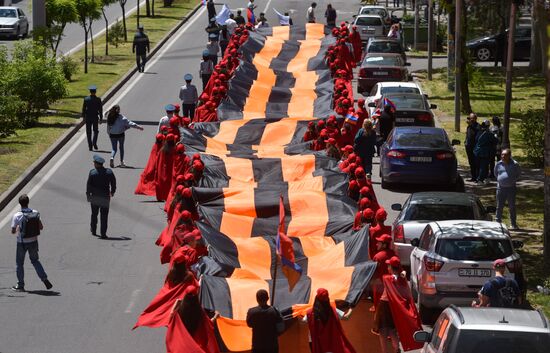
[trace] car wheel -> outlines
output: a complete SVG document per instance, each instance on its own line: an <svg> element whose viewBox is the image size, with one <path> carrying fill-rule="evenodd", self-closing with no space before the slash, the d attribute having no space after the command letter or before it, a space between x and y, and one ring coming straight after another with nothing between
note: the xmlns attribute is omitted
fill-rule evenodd
<svg viewBox="0 0 550 353"><path fill-rule="evenodd" d="M418 305L418 310L421 321L424 324L433 324L434 320L434 309L430 308L427 307L422 304L422 299L420 295L419 295L417 299Z"/></svg>
<svg viewBox="0 0 550 353"><path fill-rule="evenodd" d="M29 25L27 25L24 33L23 34L23 38L27 38L29 33Z"/></svg>
<svg viewBox="0 0 550 353"><path fill-rule="evenodd" d="M390 185L389 184L389 183L382 178L381 181L381 188L384 189L388 189Z"/></svg>
<svg viewBox="0 0 550 353"><path fill-rule="evenodd" d="M487 47L481 47L476 50L476 56L479 61L488 61L491 57L491 50Z"/></svg>

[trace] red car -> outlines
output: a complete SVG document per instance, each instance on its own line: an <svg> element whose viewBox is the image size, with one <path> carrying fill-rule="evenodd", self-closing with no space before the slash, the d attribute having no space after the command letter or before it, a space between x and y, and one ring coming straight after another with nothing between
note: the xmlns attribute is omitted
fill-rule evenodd
<svg viewBox="0 0 550 353"><path fill-rule="evenodd" d="M372 53L366 55L363 60L360 68L358 80L358 90L361 94L370 92L371 89L376 83L384 81L409 81L409 73L406 66L410 66L410 63L405 63L402 58L401 54L387 53Z"/></svg>

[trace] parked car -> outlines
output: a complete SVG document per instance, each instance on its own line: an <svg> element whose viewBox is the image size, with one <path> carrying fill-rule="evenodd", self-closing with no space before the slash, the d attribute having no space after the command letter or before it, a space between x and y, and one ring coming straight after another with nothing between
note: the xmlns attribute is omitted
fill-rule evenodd
<svg viewBox="0 0 550 353"><path fill-rule="evenodd" d="M409 82L389 81L391 82L379 82L374 85L370 92L366 100L366 103L369 110L369 116L372 116L376 107L376 105L382 96L386 94L397 93L410 93L424 95L427 99L427 95L424 94L419 84L411 81ZM375 103L375 107L369 107L368 104L371 103Z"/></svg>
<svg viewBox="0 0 550 353"><path fill-rule="evenodd" d="M391 53L400 54L405 64L407 61L405 51L400 41L392 38L387 38L379 37L377 38L371 38L369 39L365 48L364 54L378 53L382 54Z"/></svg>
<svg viewBox="0 0 550 353"><path fill-rule="evenodd" d="M435 126L434 116L431 109L436 109L438 105L429 104L425 95L413 93L388 93L383 95L377 103L372 102L368 103L368 107L375 108L375 110L383 111L384 99L385 98L389 99L396 106L395 117L395 126L409 126L413 125L418 126Z"/></svg>
<svg viewBox="0 0 550 353"><path fill-rule="evenodd" d="M466 43L466 46L473 57L480 61L485 61L494 60L498 44L504 49L506 45L508 29L505 32L489 36L482 37L471 40ZM524 26L516 28L515 35L514 60L529 60L530 56L531 38L531 27Z"/></svg>
<svg viewBox="0 0 550 353"><path fill-rule="evenodd" d="M538 310L509 309L501 308L474 308L450 306L441 313L431 333L424 331L417 331L414 335L414 339L418 342L426 342L421 353L517 353L521 352L538 353L548 352L550 345L550 328L548 320L542 311Z"/></svg>
<svg viewBox="0 0 550 353"><path fill-rule="evenodd" d="M369 92L376 83L384 81L408 81L409 77L409 73L406 66L410 66L410 63L404 63L400 54L394 54L390 53L384 54L378 54L367 54L362 61L359 72L358 81L358 88L359 92Z"/></svg>
<svg viewBox="0 0 550 353"><path fill-rule="evenodd" d="M17 7L9 6L0 7L0 35L3 35L16 38L21 37L26 37L29 32L29 25L28 20L23 11Z"/></svg>
<svg viewBox="0 0 550 353"><path fill-rule="evenodd" d="M413 248L410 244L411 240L420 237L424 229L429 222L438 221L462 219L477 220L492 220L491 213L496 211L494 206L484 207L478 196L472 193L434 191L436 192L419 192L411 194L407 200L402 205L398 203L390 205L393 211L401 211L394 221L392 225L393 246L401 260L401 264L406 268L407 272L410 265L410 255Z"/></svg>
<svg viewBox="0 0 550 353"><path fill-rule="evenodd" d="M354 20L352 24L356 26L359 33L362 41L365 42L372 37L377 37L384 36L386 32L384 22L380 16L376 15L358 15Z"/></svg>
<svg viewBox="0 0 550 353"><path fill-rule="evenodd" d="M419 237L412 240L410 244L414 247L410 257L411 270L410 281L413 294L417 300L422 321L429 321L434 309L444 308L451 304L469 306L485 282L494 276L493 261L497 259L504 259L510 276L516 279L521 289L525 288L522 264L520 257L514 250L523 246L522 242L516 240L512 241L507 229L502 223L477 220L448 220L450 221L430 222Z"/></svg>
<svg viewBox="0 0 550 353"><path fill-rule="evenodd" d="M390 26L394 23L398 23L402 19L393 15L393 10L390 14L385 6L375 5L365 5L360 8L357 15L353 15L355 17L359 15L372 14L379 15L383 19L386 30L389 30Z"/></svg>
<svg viewBox="0 0 550 353"><path fill-rule="evenodd" d="M453 144L459 144L458 140L450 141L444 128L411 126L407 127L395 127L385 143L380 148L380 175L382 188L388 188L390 184L401 183L407 183L429 185L455 185L458 177L457 168L457 161Z"/></svg>

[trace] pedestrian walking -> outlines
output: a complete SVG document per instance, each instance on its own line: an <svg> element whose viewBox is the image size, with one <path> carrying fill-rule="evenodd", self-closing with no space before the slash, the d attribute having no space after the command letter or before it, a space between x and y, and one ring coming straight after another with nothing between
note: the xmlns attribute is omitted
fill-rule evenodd
<svg viewBox="0 0 550 353"><path fill-rule="evenodd" d="M272 306L268 305L269 296L266 290L261 289L257 291L256 296L258 306L248 309L246 321L248 327L252 328L252 353L276 353L279 351L278 340L278 336L284 328L284 324L283 319L277 309Z"/></svg>
<svg viewBox="0 0 550 353"><path fill-rule="evenodd" d="M230 36L227 27L223 26L221 30L219 38L220 55L223 59L227 46L229 45Z"/></svg>
<svg viewBox="0 0 550 353"><path fill-rule="evenodd" d="M82 110L82 116L85 122L86 126L86 133L88 145L91 152L92 148L98 150L97 144L98 134L98 123L101 124L103 115L102 103L101 99L96 96L96 92L97 88L94 84L88 87L90 95L84 98Z"/></svg>
<svg viewBox="0 0 550 353"><path fill-rule="evenodd" d="M254 4L254 0L250 0L247 5L247 16L248 22L253 24L254 26L256 23L255 18L254 11L257 7L258 6Z"/></svg>
<svg viewBox="0 0 550 353"><path fill-rule="evenodd" d="M237 25L238 26L245 25L246 22L244 17L242 16L242 12L241 10L237 10L237 14L234 19Z"/></svg>
<svg viewBox="0 0 550 353"><path fill-rule="evenodd" d="M114 159L119 148L120 150L120 167L126 167L124 160L124 153L125 131L131 128L135 128L142 131L145 130L141 126L128 119L120 113L120 105L114 105L107 114L107 130L111 142L112 148L110 160L110 167L114 169Z"/></svg>
<svg viewBox="0 0 550 353"><path fill-rule="evenodd" d="M29 198L26 194L22 194L19 198L19 203L22 209L13 215L11 223L11 234L17 234L16 263L16 272L18 283L11 289L18 292L25 292L24 269L24 262L26 253L29 252L29 258L38 276L43 282L47 290L52 289L52 285L39 259L38 237L43 227L40 217L40 213L37 210L29 208Z"/></svg>
<svg viewBox="0 0 550 353"><path fill-rule="evenodd" d="M501 153L501 160L495 164L494 172L497 182L496 199L497 201L496 222L502 222L502 215L504 206L507 201L510 214L511 229L515 230L519 229L516 220L516 210L515 206L516 192L516 183L521 175L521 169L519 164L511 156L511 149L503 149Z"/></svg>
<svg viewBox="0 0 550 353"><path fill-rule="evenodd" d="M194 114L197 102L198 102L198 95L196 87L191 83L193 78L192 74L186 74L184 77L186 84L180 87L179 97L182 102L182 106L181 107L183 116L189 117L190 119L194 119Z"/></svg>
<svg viewBox="0 0 550 353"><path fill-rule="evenodd" d="M328 4L325 12L326 24L326 26L330 29L334 28L336 26L336 22L337 14L335 9L333 8L331 4Z"/></svg>
<svg viewBox="0 0 550 353"><path fill-rule="evenodd" d="M474 154L477 159L478 171L478 176L477 183L489 183L488 174L489 165L490 161L490 157L492 153L496 148L497 141L493 134L489 130L490 121L486 120L480 125L480 131L476 139L476 144L474 148Z"/></svg>
<svg viewBox="0 0 550 353"><path fill-rule="evenodd" d="M285 12L284 15L286 17L288 17L288 24L289 26L293 26L293 21L289 14L289 12Z"/></svg>
<svg viewBox="0 0 550 353"><path fill-rule="evenodd" d="M268 28L269 26L269 25L265 16L265 13L261 12L263 13L260 13L259 20L258 18L256 28Z"/></svg>
<svg viewBox="0 0 550 353"><path fill-rule="evenodd" d="M235 15L232 13L230 13L229 17L225 22L225 27L226 27L230 37L234 32L238 25L235 19Z"/></svg>
<svg viewBox="0 0 550 353"><path fill-rule="evenodd" d="M521 292L518 283L514 278L505 278L506 267L506 263L504 259L498 259L493 262L493 268L495 271L495 277L486 282L478 293L478 301L474 300L472 303L472 307L498 307L511 308L518 307L522 302Z"/></svg>
<svg viewBox="0 0 550 353"><path fill-rule="evenodd" d="M209 24L205 29L206 33L207 32L209 42L210 41L217 41L219 40L219 36L221 29L217 23L215 17L211 19Z"/></svg>
<svg viewBox="0 0 550 353"><path fill-rule="evenodd" d="M165 107L166 115L162 117L159 121L157 132L157 134L162 132L161 131L163 126L164 126L169 129L170 125L170 120L174 115L176 108L173 104L167 104Z"/></svg>
<svg viewBox="0 0 550 353"><path fill-rule="evenodd" d="M203 51L203 55L202 60L200 64L200 68L199 72L201 76L203 86L202 87L203 91L204 91L213 72L214 67L213 63L210 59L210 54L208 50L204 50L206 51Z"/></svg>
<svg viewBox="0 0 550 353"><path fill-rule="evenodd" d="M93 159L94 169L90 170L88 178L86 191L87 199L91 206L91 212L90 231L92 235L97 236L96 232L97 228L98 214L100 214L100 232L102 240L107 238L108 215L109 211L110 199L114 196L116 189L116 179L112 170L103 166L105 160L100 156L94 154Z"/></svg>
<svg viewBox="0 0 550 353"><path fill-rule="evenodd" d="M218 59L218 53L220 49L219 43L217 40L217 36L211 33L209 41L206 46L206 49L209 53L209 58L211 62L212 62L214 66L217 65Z"/></svg>
<svg viewBox="0 0 550 353"><path fill-rule="evenodd" d="M495 179L494 170L495 162L500 160L500 157L502 150L503 131L501 125L500 119L497 115L492 118L492 124L490 128L490 132L494 135L497 140L496 148L493 152L490 158L489 176L491 179Z"/></svg>
<svg viewBox="0 0 550 353"><path fill-rule="evenodd" d="M475 113L471 113L467 119L467 123L466 136L464 144L470 168L471 177L469 181L476 182L478 178L478 167L477 160L474 154L474 149L476 145L476 138L480 129L480 127L477 121L477 116Z"/></svg>
<svg viewBox="0 0 550 353"><path fill-rule="evenodd" d="M307 19L308 23L314 23L316 22L315 13L314 14L315 9L317 6L316 2L312 2L310 7L308 8L307 13Z"/></svg>
<svg viewBox="0 0 550 353"><path fill-rule="evenodd" d="M375 152L376 145L377 139L376 133L373 128L373 124L371 120L366 120L363 122L363 126L357 133L354 140L354 150L357 155L361 158L362 165L366 173L368 178L370 178L372 173L372 163Z"/></svg>
<svg viewBox="0 0 550 353"><path fill-rule="evenodd" d="M139 72L144 72L144 70L147 58L145 57L150 50L150 42L148 36L144 32L144 27L141 23L138 27L138 32L134 36L132 50L132 52L136 54L136 64Z"/></svg>
<svg viewBox="0 0 550 353"><path fill-rule="evenodd" d="M215 5L213 0L208 0L206 4L207 10L208 18L209 22L212 18L215 18L217 14L215 9Z"/></svg>

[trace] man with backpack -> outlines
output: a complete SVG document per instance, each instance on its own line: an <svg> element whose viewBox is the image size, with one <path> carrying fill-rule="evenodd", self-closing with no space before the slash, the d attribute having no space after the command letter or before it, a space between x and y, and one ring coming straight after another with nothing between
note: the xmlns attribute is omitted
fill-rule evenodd
<svg viewBox="0 0 550 353"><path fill-rule="evenodd" d="M479 298L479 304L475 300L472 304L473 307L499 307L510 308L519 307L521 304L522 298L518 283L513 279L504 277L506 266L506 262L502 259L498 259L493 262L493 267L495 271L495 277L486 282L478 294Z"/></svg>
<svg viewBox="0 0 550 353"><path fill-rule="evenodd" d="M19 197L19 203L21 207L21 211L16 212L12 218L11 227L12 234L17 234L16 271L18 281L17 285L12 287L12 290L19 292L24 292L24 262L27 251L31 262L40 278L48 290L53 287L47 276L39 260L38 249L38 237L43 227L39 212L28 207L29 205L29 198L25 193Z"/></svg>

